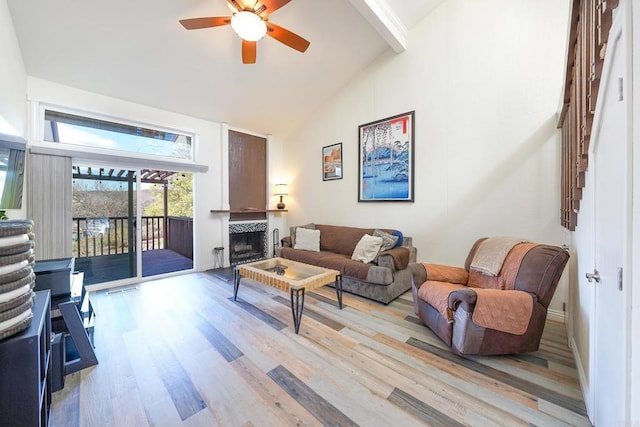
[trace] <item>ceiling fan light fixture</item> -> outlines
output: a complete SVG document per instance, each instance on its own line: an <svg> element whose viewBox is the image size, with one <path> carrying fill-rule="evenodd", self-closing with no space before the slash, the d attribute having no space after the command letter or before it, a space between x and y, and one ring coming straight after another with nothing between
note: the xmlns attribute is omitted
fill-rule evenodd
<svg viewBox="0 0 640 427"><path fill-rule="evenodd" d="M262 18L256 14L250 11L241 11L234 14L231 20L231 26L235 33L241 38L247 41L257 41L264 37L267 31L266 25Z"/></svg>

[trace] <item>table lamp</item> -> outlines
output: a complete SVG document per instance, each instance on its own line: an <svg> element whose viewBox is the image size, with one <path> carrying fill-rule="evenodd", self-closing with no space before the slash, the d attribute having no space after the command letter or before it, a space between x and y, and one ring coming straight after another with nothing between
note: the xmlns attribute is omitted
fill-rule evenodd
<svg viewBox="0 0 640 427"><path fill-rule="evenodd" d="M285 209L285 205L283 201L283 196L289 195L288 194L287 184L276 184L274 187L274 195L278 196L280 197L279 202L276 206L277 206L277 209L281 210Z"/></svg>

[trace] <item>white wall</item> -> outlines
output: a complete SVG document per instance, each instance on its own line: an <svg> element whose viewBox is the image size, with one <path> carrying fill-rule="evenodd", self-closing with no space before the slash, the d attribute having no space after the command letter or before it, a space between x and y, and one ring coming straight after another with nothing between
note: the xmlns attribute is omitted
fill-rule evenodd
<svg viewBox="0 0 640 427"><path fill-rule="evenodd" d="M208 165L209 169L206 173L196 173L194 188L195 197L194 214L194 261L196 270L205 270L213 267L213 258L212 249L223 241L225 231L221 226L221 218L210 213L210 209L220 209L225 186L228 188L228 180L223 180L222 167L223 169L222 124L194 118L92 93L36 78L28 77L28 98L37 111L37 104L44 103L114 118L152 126L159 126L196 134L196 163ZM38 134L34 129L31 134Z"/></svg>
<svg viewBox="0 0 640 427"><path fill-rule="evenodd" d="M27 114L25 101L26 91L26 81L27 77L18 43L9 11L6 0L0 0L0 113L20 135L25 136L26 132Z"/></svg>
<svg viewBox="0 0 640 427"><path fill-rule="evenodd" d="M27 118L26 95L27 77L18 43L6 0L0 0L0 114L17 133L22 136L26 135ZM26 214L26 196L23 196L23 204L22 209L8 210L7 215L11 218L24 218Z"/></svg>
<svg viewBox="0 0 640 427"><path fill-rule="evenodd" d="M568 234L560 225L560 136L555 126L557 103L562 90L569 0L495 0L479 2L475 0L449 0L409 31L407 51L397 55L390 51L378 59L286 142L291 192L287 202L292 212L287 216L288 225L312 222L374 227L398 228L411 237L418 250L418 260L462 265L473 242L480 237L494 235L515 235L550 244L567 244ZM415 109L415 203L358 203L358 125ZM321 147L339 142L343 143L344 179L323 182L321 176ZM551 310L562 311L562 302L568 301L568 289L564 279L551 305Z"/></svg>
<svg viewBox="0 0 640 427"><path fill-rule="evenodd" d="M633 140L633 198L632 231L633 229L631 264L632 269L631 280L631 294L632 314L630 330L631 343L631 360L630 373L631 389L630 402L637 402L632 404L630 417L631 421L640 424L640 405L636 404L640 401L640 338L640 309L640 258L640 160L640 131L639 127L640 121L640 54L637 53L640 46L640 5L636 2L630 2L632 18L633 54L632 74L633 78Z"/></svg>

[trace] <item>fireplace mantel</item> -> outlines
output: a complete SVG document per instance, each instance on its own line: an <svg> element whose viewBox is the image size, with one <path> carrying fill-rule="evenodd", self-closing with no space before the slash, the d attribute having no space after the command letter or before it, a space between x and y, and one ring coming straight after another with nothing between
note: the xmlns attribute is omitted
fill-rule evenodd
<svg viewBox="0 0 640 427"><path fill-rule="evenodd" d="M260 210L249 209L245 210L210 210L211 213L231 213L235 214L254 213L269 213L288 212L288 210L284 209L278 209Z"/></svg>

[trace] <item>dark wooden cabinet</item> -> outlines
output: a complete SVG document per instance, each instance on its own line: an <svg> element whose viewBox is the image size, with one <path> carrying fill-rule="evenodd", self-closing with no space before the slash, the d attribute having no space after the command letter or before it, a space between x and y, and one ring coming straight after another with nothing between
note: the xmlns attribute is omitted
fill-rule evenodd
<svg viewBox="0 0 640 427"><path fill-rule="evenodd" d="M51 328L50 305L50 290L37 292L32 310L33 318L29 328L7 339L0 341L0 424L10 426L38 426L43 427L48 425L51 402Z"/></svg>

